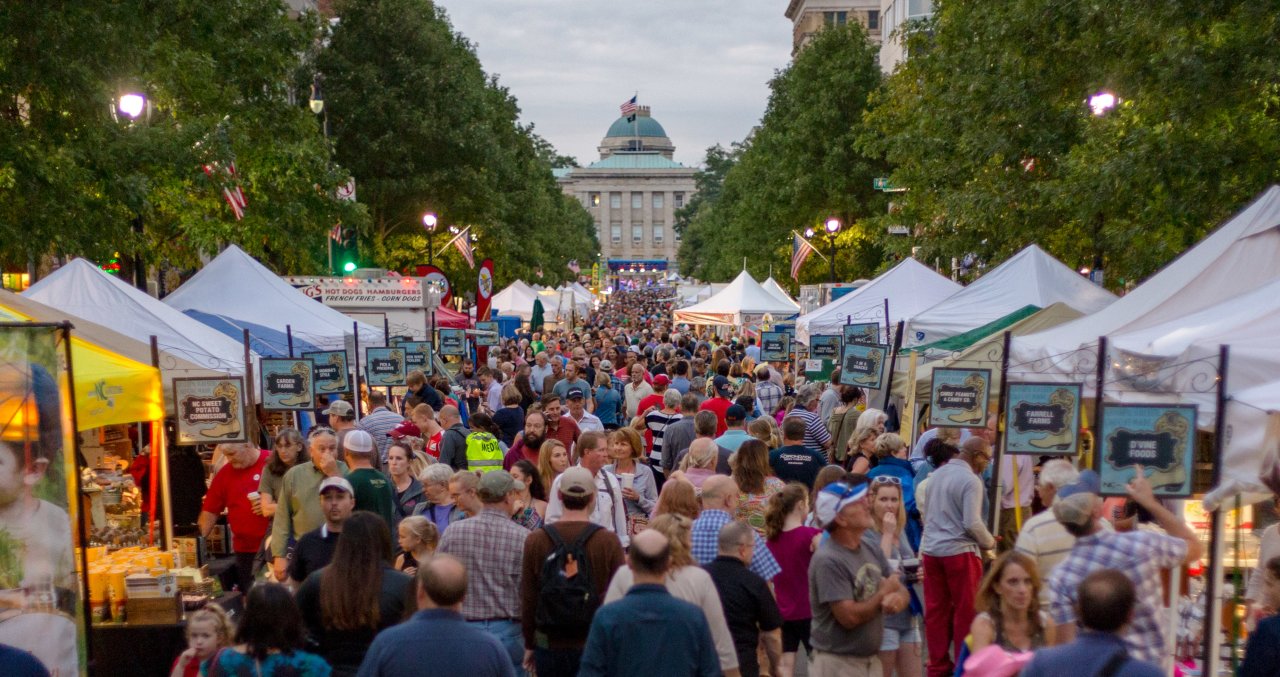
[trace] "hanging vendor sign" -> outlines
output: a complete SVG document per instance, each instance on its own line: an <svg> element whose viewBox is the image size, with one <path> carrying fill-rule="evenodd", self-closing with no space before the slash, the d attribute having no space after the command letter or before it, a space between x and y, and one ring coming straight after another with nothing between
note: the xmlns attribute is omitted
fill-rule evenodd
<svg viewBox="0 0 1280 677"><path fill-rule="evenodd" d="M1026 383L1009 383L1007 404L1005 412L1005 452L1013 454L1057 455L1074 455L1078 451L1077 438L1080 427L1080 407L1082 388L1080 384Z"/></svg>
<svg viewBox="0 0 1280 677"><path fill-rule="evenodd" d="M302 357L313 360L314 393L319 400L321 395L337 393L346 393L351 391L350 376L347 364L347 353L343 351L302 352Z"/></svg>
<svg viewBox="0 0 1280 677"><path fill-rule="evenodd" d="M1100 464L1101 494L1105 496L1127 496L1126 488L1140 467L1158 497L1183 498L1191 496L1197 410L1194 405L1118 405L1104 405L1101 420L1101 447Z"/></svg>
<svg viewBox="0 0 1280 677"><path fill-rule="evenodd" d="M476 345L479 347L496 347L500 345L499 326L498 322L487 321L475 322L476 334Z"/></svg>
<svg viewBox="0 0 1280 677"><path fill-rule="evenodd" d="M466 341L465 330L459 329L439 329L439 351L441 355L456 355L460 356L466 354Z"/></svg>
<svg viewBox="0 0 1280 677"><path fill-rule="evenodd" d="M488 320L490 316L491 300L493 295L494 281L494 265L492 259L486 258L480 263L477 280L476 311L476 320L483 321Z"/></svg>
<svg viewBox="0 0 1280 677"><path fill-rule="evenodd" d="M81 522L78 497L79 473L75 463L74 428L71 422L72 394L67 372L69 332L64 326L0 326L0 465L4 474L4 489L0 493L0 592L0 643L31 653L50 675L84 675L87 665L83 588L77 579L71 528ZM0 674L16 674L1 665Z"/></svg>
<svg viewBox="0 0 1280 677"><path fill-rule="evenodd" d="M810 337L810 356L814 359L824 359L832 361L838 360L840 356L842 340L842 336L832 335L816 335Z"/></svg>
<svg viewBox="0 0 1280 677"><path fill-rule="evenodd" d="M884 374L889 354L889 346L882 344L869 344L853 343L844 345L840 365L841 369L840 384L854 386L870 390L878 390L882 387Z"/></svg>
<svg viewBox="0 0 1280 677"><path fill-rule="evenodd" d="M429 341L407 341L399 345L405 352L405 365L406 373L415 370L421 371L426 375L430 375L432 371L432 362L430 358L433 344Z"/></svg>
<svg viewBox="0 0 1280 677"><path fill-rule="evenodd" d="M978 428L985 428L988 411L991 375L990 369L961 369L935 368L932 373L929 419L928 423L930 427L940 426Z"/></svg>
<svg viewBox="0 0 1280 677"><path fill-rule="evenodd" d="M846 345L854 343L871 344L875 344L880 343L880 331L881 325L875 322L868 323L853 323L844 325L843 330L843 340Z"/></svg>
<svg viewBox="0 0 1280 677"><path fill-rule="evenodd" d="M760 360L766 362L785 362L790 360L791 349L790 342L791 338L790 334L784 331L763 331L761 337Z"/></svg>
<svg viewBox="0 0 1280 677"><path fill-rule="evenodd" d="M221 378L173 378L174 409L176 418L176 444L181 445L213 444L245 441L244 424L243 377L225 377Z"/></svg>
<svg viewBox="0 0 1280 677"><path fill-rule="evenodd" d="M368 347L366 351L365 359L366 373L366 382L371 387L404 386L407 372L406 363L407 359L405 349L401 347Z"/></svg>
<svg viewBox="0 0 1280 677"><path fill-rule="evenodd" d="M312 359L276 358L264 358L260 361L261 387L263 398L262 405L265 410L309 410L314 408L315 394L313 387L314 376Z"/></svg>

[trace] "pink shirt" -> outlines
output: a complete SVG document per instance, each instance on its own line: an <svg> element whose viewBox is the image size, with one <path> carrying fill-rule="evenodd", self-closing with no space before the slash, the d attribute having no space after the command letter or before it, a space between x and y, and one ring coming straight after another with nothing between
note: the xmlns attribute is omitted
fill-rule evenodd
<svg viewBox="0 0 1280 677"><path fill-rule="evenodd" d="M812 544L814 536L821 534L821 529L805 526L800 526L794 529L783 532L767 542L767 546L782 569L781 573L772 579L779 609L782 617L786 621L811 619L812 615L810 605L808 575L809 565L813 555Z"/></svg>

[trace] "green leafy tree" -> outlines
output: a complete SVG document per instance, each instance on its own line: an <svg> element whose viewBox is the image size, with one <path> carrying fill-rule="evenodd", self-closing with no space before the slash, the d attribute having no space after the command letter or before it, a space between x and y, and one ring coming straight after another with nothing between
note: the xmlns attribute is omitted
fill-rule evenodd
<svg viewBox="0 0 1280 677"><path fill-rule="evenodd" d="M708 151L707 167L700 176L698 201L682 212L681 271L705 279L726 279L740 272L744 259L753 276L764 277L772 267L776 278L785 279L789 270L792 232L812 227L818 230L827 218L838 217L845 226L835 239L838 278L860 277L877 269L883 256L876 234L867 223L885 209L885 199L872 189L872 179L887 170L877 154L864 152L855 141L863 134L863 115L872 92L880 85L877 51L859 24L825 30L770 82L771 94L764 118L752 137L728 151L714 147ZM827 265L814 257L802 270L802 282L828 279Z"/></svg>
<svg viewBox="0 0 1280 677"><path fill-rule="evenodd" d="M1185 249L1278 176L1274 158L1280 148L1275 74L1280 68L1280 54L1273 48L1278 25L1274 7L1238 1L1098 4L1027 0L1000 3L948 0L907 39L911 55L874 99L862 147L885 156L894 165L893 181L909 190L894 197L899 210L884 222L910 226L915 236L895 241L899 247L918 246L926 260L975 254L993 264L1034 241L1072 266L1104 265L1111 287L1142 279ZM1103 89L1114 93L1121 102L1106 114L1095 117L1085 102Z"/></svg>

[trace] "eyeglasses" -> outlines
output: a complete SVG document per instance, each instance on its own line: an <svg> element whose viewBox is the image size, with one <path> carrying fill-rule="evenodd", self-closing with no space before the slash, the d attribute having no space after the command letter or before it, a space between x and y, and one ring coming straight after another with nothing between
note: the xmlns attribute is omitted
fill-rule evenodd
<svg viewBox="0 0 1280 677"><path fill-rule="evenodd" d="M903 485L901 479L895 476L885 475L879 475L872 479L872 485L889 484L899 486Z"/></svg>

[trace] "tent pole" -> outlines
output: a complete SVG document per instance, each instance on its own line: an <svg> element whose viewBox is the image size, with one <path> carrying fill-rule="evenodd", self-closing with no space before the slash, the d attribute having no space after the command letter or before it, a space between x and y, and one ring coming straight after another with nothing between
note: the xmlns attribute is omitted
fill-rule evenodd
<svg viewBox="0 0 1280 677"><path fill-rule="evenodd" d="M886 335L886 340L892 339L889 310L889 300L886 296L884 300L884 320ZM901 345L901 326L899 329L899 337L897 341L897 345Z"/></svg>
<svg viewBox="0 0 1280 677"><path fill-rule="evenodd" d="M70 463L63 459L64 469L68 464L75 470L68 473L68 484L67 511L73 519L73 525L79 542L83 547L77 548L78 579L85 593L80 596L80 610L87 622L92 617L90 596L87 592L89 588L87 551L89 541L86 526L87 517L82 513L83 477L79 471L84 461L81 444L74 386L74 365L71 342L73 325L66 321L56 324L60 337L62 356L65 362L65 380L60 379L59 387L65 389L63 394L68 405L62 411L69 416L73 458ZM85 656L88 665L92 666L94 662L94 632L84 632Z"/></svg>
<svg viewBox="0 0 1280 677"><path fill-rule="evenodd" d="M355 356L355 362L353 386L353 394L354 407L357 423L360 419L362 414L361 409L360 372L359 366L360 361L359 322L353 321L354 352Z"/></svg>
<svg viewBox="0 0 1280 677"><path fill-rule="evenodd" d="M290 358L294 358L294 345L292 332L290 324L286 324L286 334L287 338L288 354Z"/></svg>
<svg viewBox="0 0 1280 677"><path fill-rule="evenodd" d="M1221 591L1224 578L1224 568L1223 563L1225 547L1223 508L1220 504L1210 515L1210 539L1206 599L1207 606L1203 653L1203 674L1216 675L1221 661L1222 605ZM1225 440L1225 411L1227 403L1227 381L1229 361L1229 347L1222 344L1219 348L1219 370L1217 386L1214 439L1214 461L1212 465L1211 486L1218 487L1221 482L1221 462Z"/></svg>
<svg viewBox="0 0 1280 677"><path fill-rule="evenodd" d="M242 339L243 345L243 356L245 364L246 383L245 394L247 400L246 413L246 431L247 441L252 444L258 444L258 427L259 423L256 409L255 394L255 381L250 348L250 331L246 327L243 331Z"/></svg>
<svg viewBox="0 0 1280 677"><path fill-rule="evenodd" d="M898 353L902 343L902 335L904 327L904 323L900 321L897 326L896 336L894 337L892 351L889 365L889 378L887 383L883 385L884 389L884 394L881 405L881 411L887 410L890 399L892 395L892 386L896 368L896 364Z"/></svg>
<svg viewBox="0 0 1280 677"><path fill-rule="evenodd" d="M991 533L998 536L1000 526L1001 510L1000 506L1003 490L1002 483L1002 463L1005 455L1003 430L1000 424L1003 420L1005 403L1007 395L1007 377L1011 339L1011 331L1003 332L1000 377L1001 381L996 406L996 436L993 452L991 486L988 491L990 511L988 517ZM1016 457L1010 465L1016 481L1018 472ZM1021 498L1015 495L1015 503Z"/></svg>
<svg viewBox="0 0 1280 677"><path fill-rule="evenodd" d="M1091 452L1091 467L1095 472L1099 470L1101 457L1100 450L1102 443L1102 424L1104 389L1104 385L1107 363L1107 338L1103 336L1098 338L1098 349L1095 386L1094 425L1095 430L1093 448Z"/></svg>

